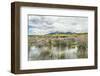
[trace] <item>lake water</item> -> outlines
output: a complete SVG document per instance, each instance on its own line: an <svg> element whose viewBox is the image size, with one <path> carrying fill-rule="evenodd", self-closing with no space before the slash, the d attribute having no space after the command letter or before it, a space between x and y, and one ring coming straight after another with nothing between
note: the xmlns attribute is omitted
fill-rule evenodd
<svg viewBox="0 0 100 76"><path fill-rule="evenodd" d="M30 60L49 60L64 59L72 59L87 58L88 57L87 53L87 49L82 49L78 47L79 46L75 44L71 44L70 46L63 44L63 42L59 44L56 44L56 45L49 43L51 44L47 46L47 45L40 46L33 44L33 45L29 47L29 51L28 58Z"/></svg>

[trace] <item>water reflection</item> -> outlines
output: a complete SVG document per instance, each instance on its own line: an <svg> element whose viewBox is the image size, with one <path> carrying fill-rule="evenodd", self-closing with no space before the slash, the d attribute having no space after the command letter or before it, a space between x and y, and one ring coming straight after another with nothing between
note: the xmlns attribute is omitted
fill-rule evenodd
<svg viewBox="0 0 100 76"><path fill-rule="evenodd" d="M52 41L54 40L50 40L45 43L43 42L44 43L39 42L41 43L35 43L35 42L31 44L33 45L29 46L29 55L28 56L29 60L48 60L63 59L72 59L83 58L87 58L87 48L83 48L83 44L82 46L78 45L76 41L72 41L72 39L70 43L70 41L58 40L56 40Z"/></svg>

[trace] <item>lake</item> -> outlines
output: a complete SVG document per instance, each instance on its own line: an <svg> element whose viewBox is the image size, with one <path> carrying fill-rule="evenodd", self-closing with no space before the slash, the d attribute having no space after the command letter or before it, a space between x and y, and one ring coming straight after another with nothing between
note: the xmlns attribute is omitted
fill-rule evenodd
<svg viewBox="0 0 100 76"><path fill-rule="evenodd" d="M43 41L44 40L37 42L30 43L33 45L29 46L28 51L29 49L28 58L30 60L49 60L64 59L72 59L87 58L88 57L88 53L86 45L83 43L80 44L77 40L73 40L69 39L70 40L66 39L67 40L63 39L64 40L60 39L55 39L57 40L51 40L45 41L47 40Z"/></svg>

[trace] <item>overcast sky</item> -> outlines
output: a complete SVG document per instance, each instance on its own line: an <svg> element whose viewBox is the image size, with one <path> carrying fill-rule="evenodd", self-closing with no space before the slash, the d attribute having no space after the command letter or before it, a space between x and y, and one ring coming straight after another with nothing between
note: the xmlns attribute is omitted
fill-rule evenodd
<svg viewBox="0 0 100 76"><path fill-rule="evenodd" d="M28 22L29 20L28 25L28 31L29 33L27 34L32 35L43 35L54 32L72 32L81 33L89 31L88 30L88 17L79 17L71 16L73 17L65 16L49 16L35 15L29 15L28 18Z"/></svg>

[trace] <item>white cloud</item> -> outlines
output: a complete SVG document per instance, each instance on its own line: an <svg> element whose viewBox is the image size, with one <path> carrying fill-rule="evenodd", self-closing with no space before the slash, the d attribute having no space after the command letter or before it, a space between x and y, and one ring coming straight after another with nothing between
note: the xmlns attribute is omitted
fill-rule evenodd
<svg viewBox="0 0 100 76"><path fill-rule="evenodd" d="M76 33L81 32L87 32L88 30L88 18L86 17L73 17L75 16L71 17L69 17L65 16L67 17L57 16L42 16L36 15L32 15L30 16L29 17L29 25L28 23L29 29L29 35L41 35L48 34L49 33L58 31L59 32L78 32Z"/></svg>

